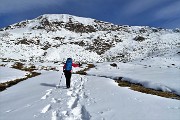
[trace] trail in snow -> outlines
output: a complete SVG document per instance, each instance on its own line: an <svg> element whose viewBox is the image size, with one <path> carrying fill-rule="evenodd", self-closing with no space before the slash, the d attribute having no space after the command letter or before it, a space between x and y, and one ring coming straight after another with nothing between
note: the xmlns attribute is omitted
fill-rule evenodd
<svg viewBox="0 0 180 120"><path fill-rule="evenodd" d="M59 88L47 89L45 95L42 96L41 100L48 101L46 105L41 109L41 114L38 113L35 117L40 118L42 118L42 116L47 116L42 114L50 114L51 112L51 119L54 120L60 120L58 119L65 120L89 120L91 116L90 115L81 101L83 98L83 100L87 98L88 98L84 91L84 85L87 80L87 78L83 76L77 75L76 77L72 78L71 87L70 89L66 89L66 88L61 82L61 87Z"/></svg>
<svg viewBox="0 0 180 120"><path fill-rule="evenodd" d="M32 100L24 105L23 105L16 107L11 106L11 108L4 108L7 109L5 113L3 112L7 118L11 120L11 118L12 117L8 118L8 114L11 116L15 115L17 113L25 111L29 111L28 117L26 114L26 119L41 119L50 120L48 119L55 120L88 120L90 119L90 115L86 109L86 108L83 102L86 99L88 99L88 97L85 93L84 89L84 85L87 81L87 77L78 75L73 75L72 78L71 87L72 88L68 89L65 86L65 81L62 80L61 85L60 83L60 88L54 87L57 85L53 85L48 83L41 83L39 84L43 86L43 88L49 88L47 89L41 90L42 92L36 90L41 97L39 97L39 99ZM33 108L33 114L30 118L31 113L30 113L32 110ZM21 119L21 118L20 114L19 116L18 114L17 119ZM16 118L16 116L12 118L12 119ZM44 76L43 74L41 77ZM39 79L42 80L42 78ZM29 81L24 81L27 82Z"/></svg>
<svg viewBox="0 0 180 120"><path fill-rule="evenodd" d="M40 99L45 99L52 93L52 89L48 89L50 90L47 90L47 93Z"/></svg>
<svg viewBox="0 0 180 120"><path fill-rule="evenodd" d="M46 117L46 114L51 115L51 120L89 120L106 119L110 120L111 119L115 120L121 117L128 120L135 118L140 119L144 113L140 110L147 111L148 109L150 113L144 116L145 119L153 119L157 118L162 119L166 118L161 115L154 112L159 110L161 114L162 113L166 113L170 116L174 114L167 112L170 111L174 111L177 116L177 111L179 111L179 106L169 107L171 103L167 102L172 100L162 98L162 101L158 99L154 99L151 95L146 95L122 88L117 87L109 78L106 79L98 77L95 77L75 75L72 79L71 88L67 89L61 84L61 88L47 89L45 95L48 95L47 99L43 99L49 101L42 109L39 118L43 118L43 111ZM106 81L106 85L102 83ZM156 106L157 102L160 105ZM147 106L151 104L153 106ZM176 102L179 104L179 101ZM91 80L91 82L87 81ZM140 109L137 111L135 110ZM129 115L129 117L126 116Z"/></svg>

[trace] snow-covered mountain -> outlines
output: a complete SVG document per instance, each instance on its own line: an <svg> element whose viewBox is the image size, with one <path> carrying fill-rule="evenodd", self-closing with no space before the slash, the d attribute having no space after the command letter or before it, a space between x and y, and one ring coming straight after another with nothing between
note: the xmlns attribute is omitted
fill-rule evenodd
<svg viewBox="0 0 180 120"><path fill-rule="evenodd" d="M160 28L156 28L145 26L138 26L118 25L89 18L85 18L64 14L46 14L31 20L22 21L22 22L11 25L0 30L0 58L3 60L10 60L33 61L64 61L68 57L72 57L75 61L88 62L116 61L121 61L125 62L137 60L143 60L147 58L153 58L159 56L164 57L167 59L173 57L179 57L180 51L179 49L180 45L180 30L169 30Z"/></svg>

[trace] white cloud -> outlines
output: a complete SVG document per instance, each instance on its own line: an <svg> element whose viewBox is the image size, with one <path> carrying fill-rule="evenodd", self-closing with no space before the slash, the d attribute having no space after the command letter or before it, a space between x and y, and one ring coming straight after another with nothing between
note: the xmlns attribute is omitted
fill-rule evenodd
<svg viewBox="0 0 180 120"><path fill-rule="evenodd" d="M180 1L176 2L168 6L161 9L155 14L155 18L160 19L168 19L173 18L179 16L180 18Z"/></svg>
<svg viewBox="0 0 180 120"><path fill-rule="evenodd" d="M132 2L128 2L124 7L124 14L130 15L134 15L142 12L156 5L157 5L162 2L161 0L157 1L159 0L133 0Z"/></svg>
<svg viewBox="0 0 180 120"><path fill-rule="evenodd" d="M54 5L60 4L58 5L60 5L64 3L64 2L68 0L0 0L0 13L5 13L22 11L30 10L37 7L45 7L51 5L55 4Z"/></svg>
<svg viewBox="0 0 180 120"><path fill-rule="evenodd" d="M153 9L159 9L157 8L153 8L155 7L163 5L165 3L171 1L169 0L130 0L130 1L126 3L123 7L124 16L125 15L127 15L134 16L138 14L147 11L145 10L149 10L149 11Z"/></svg>
<svg viewBox="0 0 180 120"><path fill-rule="evenodd" d="M180 28L180 21L179 23L180 19L180 18L176 18L178 19L170 20L168 21L163 24L164 27L171 28Z"/></svg>

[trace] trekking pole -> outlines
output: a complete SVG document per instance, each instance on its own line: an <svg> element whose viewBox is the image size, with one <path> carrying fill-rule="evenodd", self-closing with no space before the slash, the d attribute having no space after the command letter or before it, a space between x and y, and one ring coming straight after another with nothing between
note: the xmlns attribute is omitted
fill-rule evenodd
<svg viewBox="0 0 180 120"><path fill-rule="evenodd" d="M60 79L59 82L59 84L55 86L58 87L56 88L60 87L61 79L62 81L63 71Z"/></svg>

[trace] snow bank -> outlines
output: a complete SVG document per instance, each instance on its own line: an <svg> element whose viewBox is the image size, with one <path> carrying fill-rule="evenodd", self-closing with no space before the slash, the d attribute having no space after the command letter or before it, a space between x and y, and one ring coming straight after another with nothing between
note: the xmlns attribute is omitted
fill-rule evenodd
<svg viewBox="0 0 180 120"><path fill-rule="evenodd" d="M175 68L163 67L159 67L159 65L155 66L139 65L131 63L117 63L117 67L113 67L109 65L112 63L99 63L101 64L97 64L96 68L93 69L87 72L88 74L92 75L101 76L105 76L111 78L123 77L123 80L129 81L135 83L139 83L143 85L144 87L151 88L156 90L160 90L170 92L176 93L176 94L180 95L180 74L180 69L173 67Z"/></svg>
<svg viewBox="0 0 180 120"><path fill-rule="evenodd" d="M10 81L21 78L26 77L24 76L28 74L28 72L21 71L16 69L11 68L3 67L0 66L0 83L4 83L5 82Z"/></svg>

